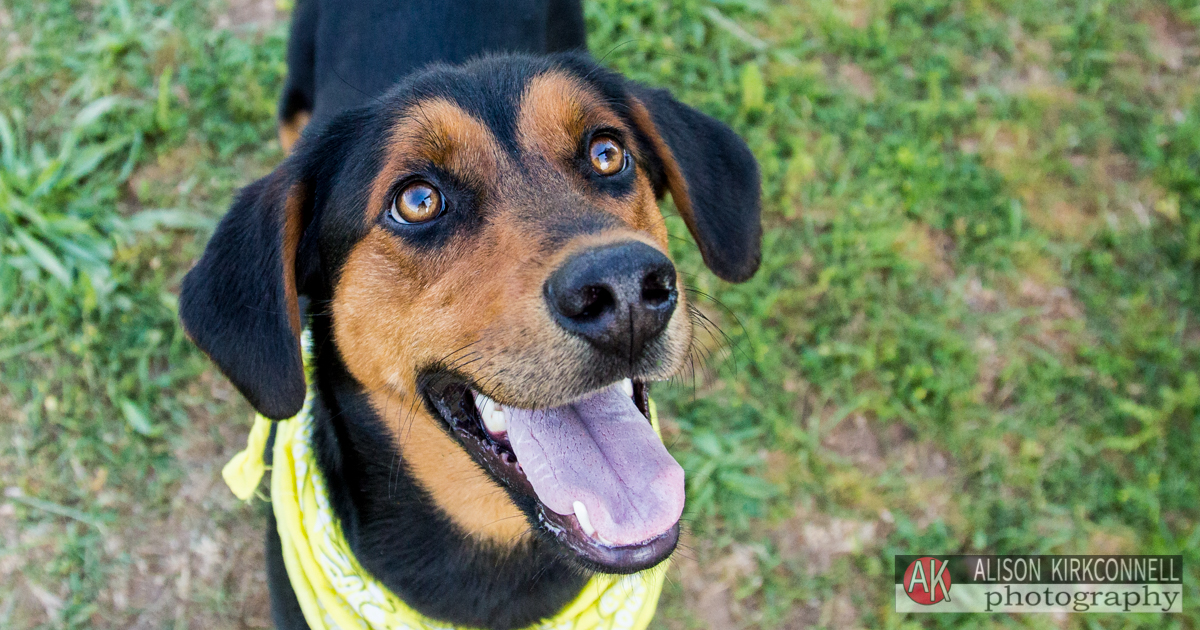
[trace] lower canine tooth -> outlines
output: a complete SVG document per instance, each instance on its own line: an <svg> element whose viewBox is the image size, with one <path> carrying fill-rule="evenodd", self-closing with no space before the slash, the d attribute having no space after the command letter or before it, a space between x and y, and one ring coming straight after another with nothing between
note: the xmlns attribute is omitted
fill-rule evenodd
<svg viewBox="0 0 1200 630"><path fill-rule="evenodd" d="M595 530L590 521L586 507L581 501L575 501L573 504L576 518L584 532L589 536L593 536L595 534Z"/></svg>
<svg viewBox="0 0 1200 630"><path fill-rule="evenodd" d="M632 397L634 391L633 386L631 379L625 378L621 383L622 391L628 396Z"/></svg>

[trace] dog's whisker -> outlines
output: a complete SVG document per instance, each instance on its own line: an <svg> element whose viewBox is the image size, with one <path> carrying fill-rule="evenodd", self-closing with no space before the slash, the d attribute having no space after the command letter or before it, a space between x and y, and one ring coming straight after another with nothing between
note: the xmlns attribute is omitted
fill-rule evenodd
<svg viewBox="0 0 1200 630"><path fill-rule="evenodd" d="M416 414L422 402L420 395L413 395L407 414L408 420L406 435L405 435L404 439L406 442L411 435L413 425L417 418Z"/></svg>
<svg viewBox="0 0 1200 630"><path fill-rule="evenodd" d="M523 538L530 535L535 535L536 533L533 527L528 527L522 531L517 533L508 539L507 544L510 546L512 546Z"/></svg>
<svg viewBox="0 0 1200 630"><path fill-rule="evenodd" d="M689 314L693 317L693 321L697 321L701 322L705 329L720 335L723 341L722 345L730 350L731 354L740 345L732 339L725 331L702 311L689 305Z"/></svg>
<svg viewBox="0 0 1200 630"><path fill-rule="evenodd" d="M724 360L718 364L718 368L726 364L730 365L735 377L738 373L737 353L740 349L740 345L705 314L689 304L689 315L694 325L707 333L711 339L717 342L715 351L722 353L728 358L728 364ZM744 355L744 359L749 363L749 357Z"/></svg>
<svg viewBox="0 0 1200 630"><path fill-rule="evenodd" d="M734 321L741 330L741 335L747 335L748 332L737 313L730 308L717 298L708 293L693 287L685 287L685 291L690 295L698 296L720 307L728 316L732 317Z"/></svg>
<svg viewBox="0 0 1200 630"><path fill-rule="evenodd" d="M676 547L675 554L687 559L695 561L699 561L699 554L695 549L680 542Z"/></svg>
<svg viewBox="0 0 1200 630"><path fill-rule="evenodd" d="M486 523L483 527L486 528L496 524L502 522L514 519L523 519L526 517L522 514L511 515L502 517Z"/></svg>
<svg viewBox="0 0 1200 630"><path fill-rule="evenodd" d="M445 363L460 353L477 344L482 340L476 339L452 351L444 356L440 359L434 362L434 365L440 365ZM459 359L453 359L452 364ZM468 356L473 353L468 353Z"/></svg>
<svg viewBox="0 0 1200 630"><path fill-rule="evenodd" d="M483 360L485 357L477 353L471 353L457 362L449 366L444 370L447 372L457 372L468 366Z"/></svg>

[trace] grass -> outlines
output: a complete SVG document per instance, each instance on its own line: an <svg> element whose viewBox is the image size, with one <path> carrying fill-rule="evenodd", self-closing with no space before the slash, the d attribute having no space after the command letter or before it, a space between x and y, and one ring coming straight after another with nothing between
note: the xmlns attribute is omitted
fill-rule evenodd
<svg viewBox="0 0 1200 630"><path fill-rule="evenodd" d="M689 474L688 537L661 608L660 625L668 628L929 627L1198 628L1200 608L1171 616L905 616L892 612L890 565L895 553L1183 553L1186 602L1200 598L1200 9L1188 0L968 0L789 0L596 0L586 3L591 49L632 78L658 85L735 127L749 141L764 171L764 267L750 283L728 286L706 272L679 219L670 219L679 260L705 313L720 327L692 371L656 393L673 449ZM180 333L174 314L177 285L233 193L281 159L271 115L284 72L285 20L248 23L244 16L276 13L270 3L38 2L0 3L0 447L0 627L260 627L268 625L257 508L239 506L218 482L218 468L243 440L248 409Z"/></svg>

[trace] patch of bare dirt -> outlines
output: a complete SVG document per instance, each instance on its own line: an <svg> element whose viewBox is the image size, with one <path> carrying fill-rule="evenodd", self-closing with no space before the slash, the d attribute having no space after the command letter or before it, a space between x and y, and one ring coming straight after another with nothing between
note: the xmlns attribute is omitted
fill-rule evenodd
<svg viewBox="0 0 1200 630"><path fill-rule="evenodd" d="M102 613L96 627L148 629L165 627L220 628L262 628L271 627L263 550L265 505L258 503L248 506L235 499L220 477L221 468L244 444L251 421L243 404L219 404L220 416L197 407L192 413L189 427L173 441L173 450L183 475L169 510L164 514L136 514L107 533L104 552L117 566L109 586L101 594ZM194 389L210 400L234 399L227 382L210 371Z"/></svg>
<svg viewBox="0 0 1200 630"><path fill-rule="evenodd" d="M146 197L157 198L183 196L190 194L197 183L185 174L195 172L200 164L214 159L212 150L198 141L193 140L158 156L154 163L141 166L133 172L127 184L132 202L140 205Z"/></svg>
<svg viewBox="0 0 1200 630"><path fill-rule="evenodd" d="M761 580L757 558L758 550L750 545L734 544L724 553L711 562L707 561L713 551L695 539L686 536L682 546L688 550L678 554L673 564L684 592L685 607L710 630L734 630L743 627L745 619L750 612L745 605L735 600L734 593L741 580L754 579Z"/></svg>
<svg viewBox="0 0 1200 630"><path fill-rule="evenodd" d="M794 539L801 541L801 545L789 545L790 549L808 549L810 554L801 556L819 572L825 570L838 555L860 552L881 537L894 519L888 509L905 509L921 528L935 521L952 522L959 517L954 501L960 481L948 455L930 442L918 440L911 430L898 422L881 427L859 414L852 414L835 427L823 441L823 446L851 461L851 469L831 476L832 484L843 478L860 479L867 475L878 476L888 470L898 471L907 480L904 504L882 503L870 488L849 495L855 499L846 506L871 514L879 513L876 520L842 520L799 512L792 518L799 525L792 528Z"/></svg>
<svg viewBox="0 0 1200 630"><path fill-rule="evenodd" d="M219 475L223 464L244 445L249 424L245 405L213 403L224 380L210 373L180 395L205 401L191 410L191 422L179 435L169 438L176 463L170 471L147 471L147 475L178 475L167 506L139 495L137 487L117 487L105 466L92 471L72 461L77 482L95 496L98 505L118 508L119 518L114 523L88 524L67 513L31 524L16 517L20 501L35 501L4 472L5 500L0 507L0 574L0 618L6 627L24 628L57 623L73 598L67 578L46 583L32 567L54 567L63 563L63 554L85 553L93 580L100 571L106 580L100 590L89 626L95 628L262 628L270 626L269 603L265 579L263 504L248 507L232 496ZM86 551L63 546L65 540L81 540L80 535L91 535L97 543ZM9 436L15 441L23 439L19 432Z"/></svg>
<svg viewBox="0 0 1200 630"><path fill-rule="evenodd" d="M917 262L938 281L946 281L954 276L952 263L954 258L955 246L954 241L945 232L917 222L908 222L903 231L898 234L891 247L906 260Z"/></svg>
<svg viewBox="0 0 1200 630"><path fill-rule="evenodd" d="M1149 226L1152 216L1148 209L1157 207L1165 196L1150 180L1139 179L1135 161L1107 144L1086 153L1070 151L1068 142L1052 140L1059 119L1069 112L1051 105L1038 128L1011 122L986 121L981 124L979 133L958 138L961 150L979 155L984 164L1002 175L1020 201L1023 220L1058 237L1081 243L1086 242L1104 227L1117 230L1143 229ZM1048 153L1058 155L1072 165L1074 171L1070 177L1049 173L1039 165ZM1168 220L1170 212L1160 212Z"/></svg>
<svg viewBox="0 0 1200 630"><path fill-rule="evenodd" d="M985 164L989 167L1008 177L1025 172L1024 165L1032 159L1031 135L1028 128L1009 123L996 122L985 126L982 136L975 145Z"/></svg>
<svg viewBox="0 0 1200 630"><path fill-rule="evenodd" d="M1043 278L1032 272L1013 284L1004 283L996 289L986 288L979 278L972 278L964 285L963 296L969 308L976 313L993 313L1008 309L1023 309L1025 313L1015 327L1011 338L981 332L975 339L973 347L978 363L976 394L979 401L1003 408L1013 393L1013 384L1003 382L1002 376L1007 364L1006 357L1024 352L1020 347L1010 347L1014 342L1023 343L1031 342L1064 358L1072 356L1083 339L1085 314L1083 306L1067 287L1059 285L1055 277Z"/></svg>
<svg viewBox="0 0 1200 630"><path fill-rule="evenodd" d="M1189 63L1195 63L1200 54L1197 44L1197 33L1164 7L1153 7L1139 16L1139 20L1148 26L1150 33L1150 48L1164 68L1175 73L1185 69Z"/></svg>
<svg viewBox="0 0 1200 630"><path fill-rule="evenodd" d="M1050 287L1044 286L1030 279L1023 279L1019 285L1018 304L1024 307L1032 307L1038 309L1040 318L1055 320L1080 318L1083 309L1072 296L1069 290L1064 287Z"/></svg>
<svg viewBox="0 0 1200 630"><path fill-rule="evenodd" d="M1086 549L1086 553L1100 555L1117 555L1137 553L1137 537L1135 533L1119 526L1114 526L1109 528L1098 528L1089 535Z"/></svg>
<svg viewBox="0 0 1200 630"><path fill-rule="evenodd" d="M824 446L875 476L884 470L883 452L878 439L868 425L867 419L862 414L853 414L837 425L823 441Z"/></svg>
<svg viewBox="0 0 1200 630"><path fill-rule="evenodd" d="M976 277L971 277L964 286L964 298L969 308L976 313L992 313L998 310L1000 303L998 293L993 289L984 287L980 278Z"/></svg>
<svg viewBox="0 0 1200 630"><path fill-rule="evenodd" d="M1077 324L1083 317L1083 308L1066 287L1058 286L1047 286L1029 278L1025 278L1020 282L1013 300L1016 306L1032 310L1031 314L1022 319L1021 325L1027 331L1025 336L1032 339L1041 346L1062 356L1072 355L1078 343Z"/></svg>
<svg viewBox="0 0 1200 630"><path fill-rule="evenodd" d="M876 89L873 77L860 66L850 62L843 62L837 66L836 75L837 81L846 86L859 97L867 101L873 101L876 95Z"/></svg>
<svg viewBox="0 0 1200 630"><path fill-rule="evenodd" d="M997 84L1007 92L1027 99L1042 111L1038 122L1031 126L1010 122L981 121L978 130L957 139L962 151L979 155L986 165L1002 174L1022 203L1024 220L1058 237L1086 243L1101 229L1146 229L1158 213L1170 221L1170 204L1163 204L1161 191L1147 181L1139 181L1135 162L1109 145L1078 153L1073 140L1058 133L1073 115L1078 96L1054 69L1061 65L1048 41L1030 36L1014 20L1009 33L1014 49L1011 61L988 55L978 61L978 84ZM1114 73L1156 95L1170 115L1177 117L1195 95L1200 81L1200 38L1195 30L1159 4L1138 13L1138 19L1147 26L1150 60L1129 50L1115 59ZM1050 173L1040 165L1049 153L1067 161L1075 168L1070 178Z"/></svg>
<svg viewBox="0 0 1200 630"><path fill-rule="evenodd" d="M834 13L846 23L851 26L857 29L864 29L869 25L871 16L871 10L870 3L866 0L836 0L832 3Z"/></svg>
<svg viewBox="0 0 1200 630"><path fill-rule="evenodd" d="M823 574L831 569L836 559L850 555L857 555L870 550L880 538L882 528L878 521L836 517L799 511L794 516L773 531L773 537L783 558L800 561L807 573L812 576Z"/></svg>
<svg viewBox="0 0 1200 630"><path fill-rule="evenodd" d="M839 592L825 603L821 610L820 623L827 627L852 629L858 626L859 614L847 592Z"/></svg>
<svg viewBox="0 0 1200 630"><path fill-rule="evenodd" d="M979 361L976 388L978 399L1002 406L1012 394L1013 388L1011 384L1006 385L998 390L999 377L1006 364L1005 358L997 352L998 344L992 336L985 334L981 334L975 339L974 348Z"/></svg>
<svg viewBox="0 0 1200 630"><path fill-rule="evenodd" d="M0 41L4 42L3 49L0 49L0 63L11 63L29 51L28 47L22 43L11 15L4 5L0 5Z"/></svg>
<svg viewBox="0 0 1200 630"><path fill-rule="evenodd" d="M989 57L986 64L991 70L990 75L985 82L998 84L1001 89L1010 94L1070 102L1076 98L1074 92L1062 83L1059 77L1049 70L1057 65L1052 45L1048 40L1031 37L1020 25L1018 21L1014 20L1010 22L1010 36L1014 49L1011 63L1003 64L998 58Z"/></svg>
<svg viewBox="0 0 1200 630"><path fill-rule="evenodd" d="M228 29L232 27L257 29L266 28L285 18L286 14L279 10L276 0L228 0L225 9L216 15L215 22L216 27L220 29Z"/></svg>
<svg viewBox="0 0 1200 630"><path fill-rule="evenodd" d="M878 518L833 517L800 505L792 517L771 528L770 535L785 565L810 577L822 575L833 569L839 559L870 554L885 540L893 519L890 513L885 510L881 511ZM822 599L814 597L804 602L796 602L789 616L781 626L787 630L814 627L848 629L859 627L859 611L851 597L852 592L863 592L870 587L866 582L840 585L832 595Z"/></svg>

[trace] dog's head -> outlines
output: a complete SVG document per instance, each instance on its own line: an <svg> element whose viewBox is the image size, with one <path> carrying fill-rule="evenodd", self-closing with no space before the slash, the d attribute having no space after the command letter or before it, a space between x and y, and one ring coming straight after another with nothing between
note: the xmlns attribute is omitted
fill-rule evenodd
<svg viewBox="0 0 1200 630"><path fill-rule="evenodd" d="M649 427L644 382L672 377L689 351L691 324L656 200L669 190L709 267L720 277L737 282L755 273L760 256L760 187L756 163L744 143L728 127L674 100L668 93L633 84L580 56L542 57L500 56L417 74L374 103L309 130L283 165L241 193L183 286L180 314L187 332L262 414L282 420L300 411L305 394L298 295L307 295L331 321L333 344L347 370L368 394L407 468L452 523L477 539L511 545L532 528L571 551L585 566L612 572L632 571L660 562L675 546L683 503L683 473Z"/></svg>

